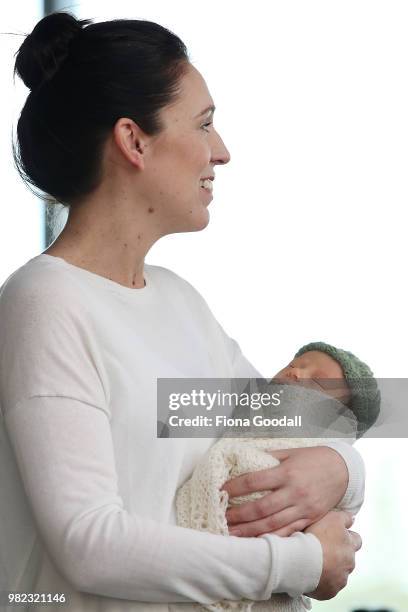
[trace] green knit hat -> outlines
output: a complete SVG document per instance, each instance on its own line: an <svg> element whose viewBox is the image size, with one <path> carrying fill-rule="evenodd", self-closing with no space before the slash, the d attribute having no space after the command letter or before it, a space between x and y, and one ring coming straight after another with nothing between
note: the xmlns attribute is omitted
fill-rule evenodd
<svg viewBox="0 0 408 612"><path fill-rule="evenodd" d="M351 392L350 408L356 417L358 422L357 438L361 437L376 421L380 412L381 396L377 383L370 368L352 353L322 342L313 342L304 346L296 353L295 358L309 351L318 351L326 353L338 362L342 369Z"/></svg>

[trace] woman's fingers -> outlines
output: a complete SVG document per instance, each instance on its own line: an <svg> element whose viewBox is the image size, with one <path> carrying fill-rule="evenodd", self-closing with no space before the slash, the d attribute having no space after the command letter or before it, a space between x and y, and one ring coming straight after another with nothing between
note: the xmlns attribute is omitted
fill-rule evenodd
<svg viewBox="0 0 408 612"><path fill-rule="evenodd" d="M272 455L277 459L280 461L284 461L284 460L288 459L295 449L281 449L279 450L268 450L264 451L267 452Z"/></svg>
<svg viewBox="0 0 408 612"><path fill-rule="evenodd" d="M347 484L348 474L346 465L337 451L327 447L315 447L311 448L285 449L270 453L282 462L278 466L245 474L226 482L222 487L228 494L230 499L256 492L267 492L261 499L228 509L226 516L229 527L239 530L240 534L249 537L271 532L279 532L278 535L286 535L307 527L321 518L332 508L336 506L340 498L339 491L344 495L343 489ZM342 519L346 528L352 527L352 518L349 513L342 513ZM293 508L289 513L284 511Z"/></svg>
<svg viewBox="0 0 408 612"><path fill-rule="evenodd" d="M287 537L292 535L293 533L302 531L312 523L309 519L301 519L273 532L276 535L283 537Z"/></svg>
<svg viewBox="0 0 408 612"><path fill-rule="evenodd" d="M347 529L351 527L354 521L353 517L350 512L343 510L339 511L338 511L341 515L344 521L344 525Z"/></svg>
<svg viewBox="0 0 408 612"><path fill-rule="evenodd" d="M285 481L285 474L280 465L276 467L249 473L239 476L226 482L220 489L227 491L229 498L245 495L253 492L276 489L283 485Z"/></svg>
<svg viewBox="0 0 408 612"><path fill-rule="evenodd" d="M287 492L283 491L278 491L267 494L258 500L246 502L238 506L234 506L228 509L226 513L226 518L229 525L259 520L267 517L271 514L270 520L274 519L277 512L278 514L290 505L288 498ZM277 529L288 523L278 524ZM292 521L300 516L291 519Z"/></svg>
<svg viewBox="0 0 408 612"><path fill-rule="evenodd" d="M360 550L362 546L362 540L359 534L356 532L349 530L349 533L354 547L356 552L357 551Z"/></svg>
<svg viewBox="0 0 408 612"><path fill-rule="evenodd" d="M286 509L281 512L271 516L266 516L265 518L255 521L253 520L247 523L241 523L231 526L230 535L237 535L243 537L255 537L267 533L277 532L275 530L285 527L294 522L294 518L300 520L296 513L296 509L292 507Z"/></svg>

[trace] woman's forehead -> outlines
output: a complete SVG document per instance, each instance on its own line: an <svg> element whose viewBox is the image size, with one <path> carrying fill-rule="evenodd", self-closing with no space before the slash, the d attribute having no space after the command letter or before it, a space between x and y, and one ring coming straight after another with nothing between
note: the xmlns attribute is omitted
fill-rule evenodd
<svg viewBox="0 0 408 612"><path fill-rule="evenodd" d="M192 119L206 116L211 114L215 109L214 101L211 96L206 83L200 72L193 66L190 63L187 70L180 79L180 89L179 94L173 103L167 109L169 114L181 114L190 116Z"/></svg>

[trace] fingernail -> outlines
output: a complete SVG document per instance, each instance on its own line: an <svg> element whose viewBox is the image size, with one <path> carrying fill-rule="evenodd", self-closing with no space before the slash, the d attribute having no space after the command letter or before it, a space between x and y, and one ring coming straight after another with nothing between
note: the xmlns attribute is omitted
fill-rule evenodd
<svg viewBox="0 0 408 612"><path fill-rule="evenodd" d="M234 528L228 531L230 535L238 537L242 535L242 531L240 529L236 529Z"/></svg>

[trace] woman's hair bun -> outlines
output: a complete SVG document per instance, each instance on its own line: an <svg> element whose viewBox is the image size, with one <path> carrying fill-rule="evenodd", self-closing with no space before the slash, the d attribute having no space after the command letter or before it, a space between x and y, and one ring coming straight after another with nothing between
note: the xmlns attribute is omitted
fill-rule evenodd
<svg viewBox="0 0 408 612"><path fill-rule="evenodd" d="M26 38L18 50L14 69L29 89L34 89L44 82L52 78L68 55L70 43L79 35L85 25L89 24L91 20L79 20L69 13L65 12L57 12L49 15L40 20L31 33Z"/></svg>

